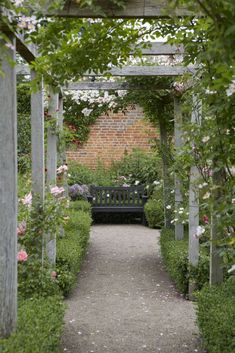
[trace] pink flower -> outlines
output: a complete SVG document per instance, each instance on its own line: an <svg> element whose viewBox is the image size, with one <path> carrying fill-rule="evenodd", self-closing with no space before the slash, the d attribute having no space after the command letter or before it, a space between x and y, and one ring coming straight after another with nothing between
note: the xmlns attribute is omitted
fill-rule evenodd
<svg viewBox="0 0 235 353"><path fill-rule="evenodd" d="M24 205L31 206L32 202L32 193L31 192L28 194L22 199L21 200Z"/></svg>
<svg viewBox="0 0 235 353"><path fill-rule="evenodd" d="M53 188L52 186L50 190L52 195L57 196L61 195L65 190L63 187L54 186Z"/></svg>
<svg viewBox="0 0 235 353"><path fill-rule="evenodd" d="M57 170L57 174L62 174L68 171L68 166L66 165L61 165Z"/></svg>
<svg viewBox="0 0 235 353"><path fill-rule="evenodd" d="M23 236L26 232L26 228L27 230L26 226L26 222L24 221L20 223L17 227L17 235L19 236Z"/></svg>
<svg viewBox="0 0 235 353"><path fill-rule="evenodd" d="M57 276L57 272L56 271L52 271L51 274L51 279L54 280L55 280Z"/></svg>
<svg viewBox="0 0 235 353"><path fill-rule="evenodd" d="M209 224L209 217L206 215L203 216L203 221L205 224Z"/></svg>
<svg viewBox="0 0 235 353"><path fill-rule="evenodd" d="M19 262L23 262L27 261L28 257L28 254L26 253L27 252L21 249L18 253L17 255L17 259Z"/></svg>

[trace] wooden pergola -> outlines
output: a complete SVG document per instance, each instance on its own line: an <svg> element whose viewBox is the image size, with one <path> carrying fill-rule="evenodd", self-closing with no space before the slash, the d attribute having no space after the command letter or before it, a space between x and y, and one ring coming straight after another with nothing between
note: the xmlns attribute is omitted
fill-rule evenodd
<svg viewBox="0 0 235 353"><path fill-rule="evenodd" d="M4 77L0 79L0 176L0 239L1 243L0 252L0 266L2 270L0 277L0 305L1 310L0 317L3 322L0 335L8 335L15 326L17 305L17 262L16 257L17 247L17 136L16 95L16 74L30 74L33 80L35 72L25 67L18 68L11 66L7 60L3 57L2 66ZM37 92L31 94L32 158L32 193L39 196L42 203L44 199L45 185L44 117L43 94L43 82L41 82ZM106 16L112 18L164 18L174 14L178 16L187 16L193 14L184 8L179 8L171 13L167 12L166 1L158 0L132 0L128 1L124 10L118 9L114 6L106 5L106 2L101 0ZM191 180L189 194L189 259L191 264L197 266L199 253L199 241L194 237L199 221L198 191L193 184L199 173L195 165L191 170L190 176ZM185 73L195 73L196 67L168 66L137 66L133 67L114 68L109 72L114 76L179 76ZM55 183L57 164L57 137L49 127L47 146L47 183ZM79 82L70 84L64 88L77 90L92 89L143 89L133 87L125 82L93 82L87 83ZM104 16L82 7L82 10L75 1L68 1L62 11L52 14L57 16L70 17L83 17L96 18ZM25 43L23 37L15 33L10 33L12 43L20 55L30 64L37 55L35 48ZM182 146L182 125L181 98L174 95L174 104L175 147L178 151ZM63 119L63 98L51 88L49 104L49 114L57 119L58 124L62 129ZM185 49L181 46L177 47L155 42L149 49L143 49L143 55L161 55L182 54ZM210 282L215 283L221 281L222 271L219 266L220 260L213 245L212 249ZM192 123L199 123L201 118L201 103L193 96ZM175 175L175 205L177 209L182 202L181 180ZM175 224L175 239L182 239L184 234L183 224ZM51 262L55 262L55 240L48 245ZM9 49L7 54L14 62L16 51ZM83 75L96 76L96 72ZM160 85L157 89L170 89Z"/></svg>

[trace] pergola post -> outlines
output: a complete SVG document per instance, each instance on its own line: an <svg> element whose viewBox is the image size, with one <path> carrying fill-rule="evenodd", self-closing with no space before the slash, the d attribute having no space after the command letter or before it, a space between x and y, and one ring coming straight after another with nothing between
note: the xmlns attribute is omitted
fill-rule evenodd
<svg viewBox="0 0 235 353"><path fill-rule="evenodd" d="M58 93L55 93L54 89L50 86L49 93L49 100L48 115L49 119L53 124L48 127L47 134L47 185L56 185L57 158L57 137L58 119L59 101L59 97ZM46 250L48 259L51 264L55 264L56 260L56 238L54 234L46 234Z"/></svg>
<svg viewBox="0 0 235 353"><path fill-rule="evenodd" d="M44 114L43 91L43 82L41 81L37 92L31 94L31 139L32 161L32 190L33 196L38 196L40 201L42 204L44 200L45 184L45 174L44 141ZM31 79L33 80L35 77L35 72L31 70Z"/></svg>
<svg viewBox="0 0 235 353"><path fill-rule="evenodd" d="M55 185L56 183L57 158L57 135L56 131L58 126L58 122L59 100L59 96L57 92L56 94L52 87L50 87L49 92L49 97L48 117L50 122L53 124L49 126L47 132L47 184L51 184Z"/></svg>
<svg viewBox="0 0 235 353"><path fill-rule="evenodd" d="M15 61L15 49L6 49L6 52L2 55L3 50L0 47L1 68L5 76L0 76L0 270L0 337L8 337L16 327L17 311L17 129L16 106L16 72L14 67L8 60ZM12 36L12 45L15 45L15 40ZM8 58L4 57L4 54L8 54ZM1 41L0 45L5 45Z"/></svg>
<svg viewBox="0 0 235 353"><path fill-rule="evenodd" d="M199 259L199 240L196 236L197 230L198 225L199 227L199 192L198 188L196 184L200 175L198 168L194 164L190 169L189 195L189 262L190 266L197 267ZM193 103L191 121L194 124L201 124L202 108L202 104L200 100L199 101L197 96L193 96ZM189 298L193 300L193 293L195 289L195 283L189 280Z"/></svg>
<svg viewBox="0 0 235 353"><path fill-rule="evenodd" d="M172 216L172 210L168 207L167 206L171 205L171 200L170 193L171 187L169 171L169 165L168 148L168 144L167 131L166 124L160 119L159 123L160 131L161 154L162 155L163 177L163 200L164 206L163 204L164 210L164 226L167 228L172 228L171 220Z"/></svg>
<svg viewBox="0 0 235 353"><path fill-rule="evenodd" d="M174 95L174 133L175 143L176 153L177 155L180 148L181 148L183 144L182 139L182 118L181 103L181 99L178 95ZM183 199L181 189L181 180L179 176L175 172L175 209L178 210L182 204ZM179 240L183 239L184 235L184 227L182 223L176 223L175 226L175 240Z"/></svg>
<svg viewBox="0 0 235 353"><path fill-rule="evenodd" d="M219 253L219 248L218 243L221 238L221 229L219 229L219 225L220 219L217 214L214 206L211 213L211 228L210 251L210 285L214 285L223 282L223 270L222 265L223 263L222 258ZM213 183L214 186L218 186L213 191L213 204L216 205L221 203L220 199L223 197L221 190L221 186L223 182L223 170L218 167L214 160L214 162Z"/></svg>

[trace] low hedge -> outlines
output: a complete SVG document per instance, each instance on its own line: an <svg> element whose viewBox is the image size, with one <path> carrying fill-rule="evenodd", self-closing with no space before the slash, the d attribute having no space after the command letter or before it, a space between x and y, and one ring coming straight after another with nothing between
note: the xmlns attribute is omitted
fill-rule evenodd
<svg viewBox="0 0 235 353"><path fill-rule="evenodd" d="M90 231L91 222L91 218L88 212L69 210L68 214L69 220L65 227L65 236L57 241L57 256L56 263L57 281L65 297L69 292L76 282L76 276L80 269L81 263L85 254L88 243Z"/></svg>
<svg viewBox="0 0 235 353"><path fill-rule="evenodd" d="M52 276L51 268L45 265L42 271L40 260L19 264L19 277L21 281L19 284L19 301L17 331L7 339L0 341L0 353L58 353L61 332L63 324L64 306L61 294L67 295L76 282L76 276L79 271L88 243L90 231L91 219L89 212L79 211L72 208L67 210L68 222L65 226L64 236L57 241L56 276Z"/></svg>
<svg viewBox="0 0 235 353"><path fill-rule="evenodd" d="M148 200L144 207L144 211L147 222L149 227L152 228L160 228L163 226L164 222L163 209L163 205L161 201L159 200L152 199Z"/></svg>
<svg viewBox="0 0 235 353"><path fill-rule="evenodd" d="M218 286L209 287L207 286L203 288L197 296L197 318L198 324L203 340L205 347L209 353L235 353L235 328L234 324L235 320L235 278L230 278L230 280Z"/></svg>
<svg viewBox="0 0 235 353"><path fill-rule="evenodd" d="M1 351L3 353L57 353L59 349L60 337L62 331L64 311L64 305L62 302L61 297L57 296L52 296L45 298L33 298L22 301L18 310L18 316L17 331L11 335L8 339L0 341Z"/></svg>
<svg viewBox="0 0 235 353"><path fill-rule="evenodd" d="M189 268L188 253L188 239L180 240L174 240L174 231L164 228L161 232L160 243L161 247L161 251L163 258L164 262L171 277L175 281L177 289L186 295L188 293L189 279L192 279L195 283L197 289L201 289L209 280L209 255L201 249L200 254L199 263L197 268Z"/></svg>
<svg viewBox="0 0 235 353"><path fill-rule="evenodd" d="M71 201L70 206L73 210L86 212L90 214L91 216L91 205L88 201L84 200L79 200L75 201Z"/></svg>

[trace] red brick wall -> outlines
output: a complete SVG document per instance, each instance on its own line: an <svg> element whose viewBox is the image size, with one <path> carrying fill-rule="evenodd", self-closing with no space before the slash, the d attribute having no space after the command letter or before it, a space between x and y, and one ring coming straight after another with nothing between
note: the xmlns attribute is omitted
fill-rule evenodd
<svg viewBox="0 0 235 353"><path fill-rule="evenodd" d="M73 150L67 151L68 160L75 160L90 167L94 168L99 160L103 162L107 166L111 164L112 160L120 160L123 156L125 152L131 152L133 148L139 148L145 150L150 150L153 143L150 141L154 138L158 138L157 130L152 124L144 120L143 119L143 113L140 107L135 107L135 109L130 110L124 114L121 112L115 114L111 112L107 115L102 115L97 119L95 124L91 126L89 137L87 142Z"/></svg>

